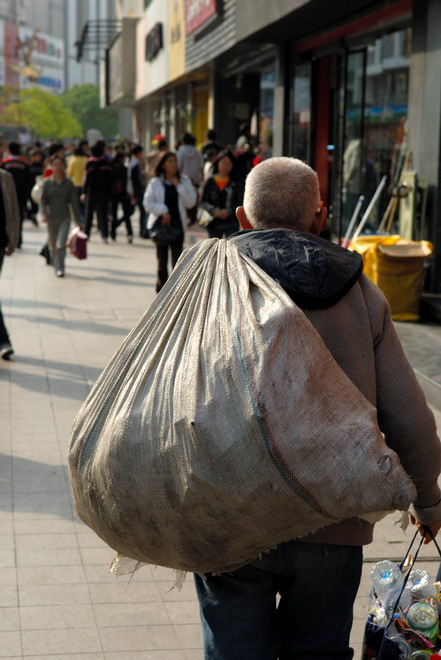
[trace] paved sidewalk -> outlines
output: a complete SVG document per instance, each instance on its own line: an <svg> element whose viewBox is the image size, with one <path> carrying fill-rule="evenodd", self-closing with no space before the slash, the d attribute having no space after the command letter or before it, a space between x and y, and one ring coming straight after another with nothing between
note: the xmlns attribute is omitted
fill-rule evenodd
<svg viewBox="0 0 441 660"><path fill-rule="evenodd" d="M89 259L83 263L68 256L65 279L58 279L37 253L45 239L45 230L26 226L23 251L5 260L0 286L3 310L16 354L11 362L0 361L0 658L38 660L202 660L200 624L192 580L188 577L181 592L174 588L173 571L160 568L143 568L130 579L113 577L107 572L114 553L77 519L72 509L66 466L66 457L71 424L90 387L130 329L152 301L155 295L154 248L150 241L137 240L129 246L121 236L116 244L103 245L95 234L89 246ZM395 514L377 526L375 543L365 550L367 559L400 558L408 539L394 526ZM367 561L356 607L353 643L359 658L363 624L365 619L370 565ZM438 561L431 546L425 549L425 563L435 575ZM200 233L192 231L195 241Z"/></svg>

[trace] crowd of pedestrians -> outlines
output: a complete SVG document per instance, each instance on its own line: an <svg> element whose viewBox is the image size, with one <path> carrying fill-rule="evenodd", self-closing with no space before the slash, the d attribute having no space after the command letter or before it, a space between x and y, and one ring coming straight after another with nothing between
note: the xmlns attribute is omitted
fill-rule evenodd
<svg viewBox="0 0 441 660"><path fill-rule="evenodd" d="M65 146L60 142L53 141L45 145L37 141L27 149L14 140L6 144L0 140L0 273L4 256L21 247L23 222L29 221L38 226L39 221L45 224L48 232L47 241L40 252L53 267L57 277L64 277L66 248L72 219L90 238L95 221L102 242L116 241L119 227L124 226L128 243L132 243L134 238L133 215L138 210L139 226L135 228L141 239L152 238L156 246L157 266L156 291L160 290L169 277L169 258L173 268L182 251L187 227L198 222L206 228L208 238L228 236L239 230L234 208L242 203L245 178L256 162L249 127L243 127L236 145L228 149L219 140L213 128L207 131L207 141L196 147L196 138L187 131L171 151L165 135L159 134L154 137L151 150L146 153L141 145L128 142L112 145L100 140L91 145L84 139L76 145ZM7 360L13 351L0 309L0 357ZM201 211L205 215L203 223L200 217Z"/></svg>

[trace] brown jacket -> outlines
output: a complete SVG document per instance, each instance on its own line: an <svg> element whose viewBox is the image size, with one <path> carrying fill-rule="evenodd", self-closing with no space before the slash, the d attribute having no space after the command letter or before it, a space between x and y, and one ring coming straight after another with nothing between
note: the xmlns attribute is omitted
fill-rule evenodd
<svg viewBox="0 0 441 660"><path fill-rule="evenodd" d="M441 446L437 435L434 417L425 400L425 396L405 355L391 320L389 306L381 291L363 275L347 294L337 303L328 309L307 311L305 313L319 333L331 354L344 372L373 405L377 407L379 424L388 446L396 451L404 468L416 485L418 496L414 507L419 521L429 524L441 520L441 496L437 481L441 468ZM373 525L359 519L351 519L327 527L304 539L318 542L355 545L362 545L372 542Z"/></svg>
<svg viewBox="0 0 441 660"><path fill-rule="evenodd" d="M241 250L281 284L315 327L336 362L350 379L377 410L379 426L389 447L396 451L404 468L416 485L417 495L414 510L419 521L426 524L432 524L441 520L441 494L437 482L441 469L441 445L437 435L434 417L426 402L413 370L405 356L391 319L389 305L380 290L361 273L361 257L312 235L283 229L240 232L230 239ZM362 545L372 542L373 525L357 518L330 525L309 536L303 540L335 544Z"/></svg>

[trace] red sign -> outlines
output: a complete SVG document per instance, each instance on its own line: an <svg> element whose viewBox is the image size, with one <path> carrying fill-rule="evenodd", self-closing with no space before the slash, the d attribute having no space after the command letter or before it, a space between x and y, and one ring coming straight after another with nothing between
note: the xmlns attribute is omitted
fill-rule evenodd
<svg viewBox="0 0 441 660"><path fill-rule="evenodd" d="M17 66L19 64L17 51L18 39L18 27L15 23L9 22L4 22L4 41L3 48L5 68L5 86L19 87L19 78L18 73L14 71L13 66Z"/></svg>
<svg viewBox="0 0 441 660"><path fill-rule="evenodd" d="M189 35L209 21L211 19L217 15L217 0L185 0L185 13L186 35Z"/></svg>

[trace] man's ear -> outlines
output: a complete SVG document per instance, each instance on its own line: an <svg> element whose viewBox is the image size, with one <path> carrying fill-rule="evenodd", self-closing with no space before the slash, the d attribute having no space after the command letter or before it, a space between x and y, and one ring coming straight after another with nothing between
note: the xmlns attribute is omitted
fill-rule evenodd
<svg viewBox="0 0 441 660"><path fill-rule="evenodd" d="M314 216L314 219L311 227L310 232L318 236L326 228L326 224L328 213L327 208L323 206L320 208L320 212Z"/></svg>
<svg viewBox="0 0 441 660"><path fill-rule="evenodd" d="M239 206L236 210L236 216L242 229L245 230L249 229L253 229L253 227L249 221L246 215L245 210L243 206Z"/></svg>

